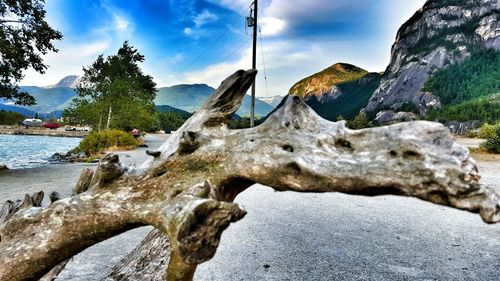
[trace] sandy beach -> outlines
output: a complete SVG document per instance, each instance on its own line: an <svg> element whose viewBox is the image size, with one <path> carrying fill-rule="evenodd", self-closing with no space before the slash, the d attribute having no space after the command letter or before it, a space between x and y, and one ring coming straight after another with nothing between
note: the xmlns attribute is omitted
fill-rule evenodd
<svg viewBox="0 0 500 281"><path fill-rule="evenodd" d="M256 185L239 195L236 202L244 206L249 213L244 219L230 226L223 234L220 247L213 259L199 266L194 280L500 280L500 225L488 225L482 222L479 215L432 204L417 199L393 196L367 197L338 194L301 194L289 192L276 192L266 186ZM96 166L96 164L60 164L33 169L13 170L0 173L0 201L21 198L24 194L44 190L47 194L54 189L67 197L83 168ZM112 266L137 245L151 227L142 227L128 232L93 246L73 258L57 280L102 280L109 272ZM493 187L500 192L500 159L479 157L478 164L483 182ZM149 157L145 153L146 147L131 151L119 152L121 160L128 164L140 164ZM163 143L166 135L147 135L146 142L151 150Z"/></svg>

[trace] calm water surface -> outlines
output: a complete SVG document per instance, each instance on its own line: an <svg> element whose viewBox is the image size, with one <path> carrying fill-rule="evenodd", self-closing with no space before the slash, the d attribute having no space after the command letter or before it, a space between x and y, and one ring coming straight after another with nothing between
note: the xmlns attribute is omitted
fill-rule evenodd
<svg viewBox="0 0 500 281"><path fill-rule="evenodd" d="M66 152L76 147L82 139L78 138L57 137L37 136L2 135L1 135L0 136L0 164L5 164L8 168L12 169L29 168L41 166L49 164L49 159L55 152Z"/></svg>

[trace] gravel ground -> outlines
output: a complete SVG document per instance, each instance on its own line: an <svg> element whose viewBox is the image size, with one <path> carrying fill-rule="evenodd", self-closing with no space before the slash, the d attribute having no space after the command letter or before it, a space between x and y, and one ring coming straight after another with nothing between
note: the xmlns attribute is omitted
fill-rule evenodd
<svg viewBox="0 0 500 281"><path fill-rule="evenodd" d="M194 280L500 280L500 225L483 224L478 215L432 204L417 199L393 196L367 197L338 194L328 194L276 192L266 186L256 185L239 195L236 202L244 206L249 213L244 219L230 226L223 234L220 246L214 258L200 266ZM75 256L57 280L99 280L109 273L110 268L136 245L150 228L139 228L98 244ZM89 165L57 165L41 168L0 173L0 201L10 198L21 198L25 192L34 192L49 186L65 194L69 193L82 168ZM492 186L500 192L500 158L477 161L483 182ZM124 162L140 164L146 157L143 149L122 153ZM163 139L158 136L150 136L145 140L153 150Z"/></svg>

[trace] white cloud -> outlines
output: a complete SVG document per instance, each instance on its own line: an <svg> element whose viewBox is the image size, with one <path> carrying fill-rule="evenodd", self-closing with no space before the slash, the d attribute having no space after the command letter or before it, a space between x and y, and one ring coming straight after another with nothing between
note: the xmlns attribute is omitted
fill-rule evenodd
<svg viewBox="0 0 500 281"><path fill-rule="evenodd" d="M103 53L110 48L111 42L107 40L84 44L61 43L56 46L61 50L57 53L50 53L44 56L44 63L49 66L44 75L40 74L32 69L28 69L25 73L25 78L21 81L20 85L31 85L44 86L56 84L59 80L68 75L82 75L82 67L90 65L95 60L98 55Z"/></svg>
<svg viewBox="0 0 500 281"><path fill-rule="evenodd" d="M235 11L241 14L247 15L248 9L253 1L247 0L208 0L206 1ZM261 5L266 2L268 2L271 0L266 0L262 1L263 0L259 1L260 5Z"/></svg>
<svg viewBox="0 0 500 281"><path fill-rule="evenodd" d="M251 64L251 49L247 48L239 54L239 58L235 61L225 62L215 65L210 65L201 70L186 72L184 75L186 83L205 83L212 86L216 87L228 76L238 69L246 69L250 68Z"/></svg>
<svg viewBox="0 0 500 281"><path fill-rule="evenodd" d="M208 23L216 21L218 19L217 15L216 15L212 13L207 10L204 10L204 11L196 16L195 17L193 21L197 29L201 28L204 25Z"/></svg>
<svg viewBox="0 0 500 281"><path fill-rule="evenodd" d="M194 33L192 28L186 27L183 32L184 34L189 36L192 35L194 34L192 33Z"/></svg>
<svg viewBox="0 0 500 281"><path fill-rule="evenodd" d="M193 17L193 21L194 25L193 27L185 27L183 31L183 33L187 36L197 39L201 37L202 36L206 35L205 31L207 31L201 28L208 23L214 22L214 21L218 20L218 15L214 14L207 10L203 10L202 12L197 15Z"/></svg>
<svg viewBox="0 0 500 281"><path fill-rule="evenodd" d="M176 63L183 62L185 59L185 55L181 53L178 53L174 55L169 61L169 62L174 64Z"/></svg>
<svg viewBox="0 0 500 281"><path fill-rule="evenodd" d="M101 3L102 10L107 14L108 21L104 25L100 26L95 29L95 33L98 35L103 36L103 35L115 37L119 40L122 41L126 40L132 37L134 32L134 26L133 21L129 19L125 12L119 8L111 4L107 1L103 0Z"/></svg>
<svg viewBox="0 0 500 281"><path fill-rule="evenodd" d="M134 28L134 24L125 13L118 8L109 4L106 0L101 3L102 11L107 19L104 24L96 26L84 34L69 36L65 36L62 41L55 42L56 47L60 50L58 53L50 53L44 56L44 62L48 67L44 74L40 74L32 69L28 69L25 73L25 78L21 81L20 85L33 85L42 86L55 84L62 78L68 75L83 75L82 68L88 66L101 54L109 55L116 52L124 41L133 38ZM53 25L56 29L65 30L58 27L64 22L53 16L50 20L55 20Z"/></svg>
<svg viewBox="0 0 500 281"><path fill-rule="evenodd" d="M261 31L263 36L275 36L280 34L284 31L286 27L286 23L282 20L277 18L271 17L265 17L261 19L260 18Z"/></svg>
<svg viewBox="0 0 500 281"><path fill-rule="evenodd" d="M257 67L259 71L256 81L256 96L264 96L285 95L294 83L307 76L320 71L333 64L339 62L350 63L371 71L382 71L388 61L388 50L383 47L374 46L370 48L365 48L371 43L367 41L348 41L328 40L311 42L305 41L295 41L276 38L272 40L264 40L264 52L267 77L267 90L264 75L260 45L257 54ZM251 69L251 48L249 47L241 51L235 60L221 63L217 65L210 65L200 70L187 72L177 78L177 83L205 83L216 88L224 79L238 69ZM380 52L387 53L385 57L379 57Z"/></svg>
<svg viewBox="0 0 500 281"><path fill-rule="evenodd" d="M128 31L131 26L130 22L126 20L126 19L120 16L115 14L114 16L115 24L115 29L120 32Z"/></svg>

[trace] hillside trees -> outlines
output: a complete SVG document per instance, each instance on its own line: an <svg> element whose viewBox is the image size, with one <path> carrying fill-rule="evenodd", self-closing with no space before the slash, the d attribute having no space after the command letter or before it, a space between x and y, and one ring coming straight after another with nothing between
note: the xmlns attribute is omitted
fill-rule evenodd
<svg viewBox="0 0 500 281"><path fill-rule="evenodd" d="M500 93L500 52L496 50L489 50L478 50L473 53L470 58L460 63L452 65L433 74L429 80L424 86L423 91L430 92L439 97L443 106L441 109L431 111L427 118L433 120L439 118L462 121L473 120L481 120L491 122L500 119L500 97L496 94Z"/></svg>
<svg viewBox="0 0 500 281"><path fill-rule="evenodd" d="M88 67L83 69L84 73L81 84L77 89L78 97L72 101L71 107L62 114L72 123L78 123L90 125L97 130L114 128L121 129L129 129L133 127L137 127L143 130L149 129L153 121L154 106L153 101L156 95L155 84L152 77L143 73L138 64L144 61L144 56L141 54L126 41L119 50L117 54L105 57L101 55Z"/></svg>
<svg viewBox="0 0 500 281"><path fill-rule="evenodd" d="M12 125L17 124L25 119L25 118L22 114L15 112L0 110L0 124L5 125Z"/></svg>
<svg viewBox="0 0 500 281"><path fill-rule="evenodd" d="M157 125L159 129L166 129L170 128L175 130L182 126L186 119L182 117L183 116L179 113L175 112L155 112L155 117L157 121Z"/></svg>
<svg viewBox="0 0 500 281"><path fill-rule="evenodd" d="M470 58L463 62L458 64L454 64L444 69L437 71L425 85L423 90L433 93L440 97L441 102L446 105L451 104L457 104L472 99L500 92L500 67L500 52L495 50L479 50L472 54Z"/></svg>
<svg viewBox="0 0 500 281"><path fill-rule="evenodd" d="M42 55L52 52L58 52L52 43L53 40L59 40L63 37L61 33L51 28L45 20L44 0L11 0L9 1L0 1L0 98L11 100L17 104L26 105L31 105L35 104L35 99L25 91L21 91L17 84L24 76L22 72L28 68L32 68L39 73L43 73L47 67L43 62Z"/></svg>

